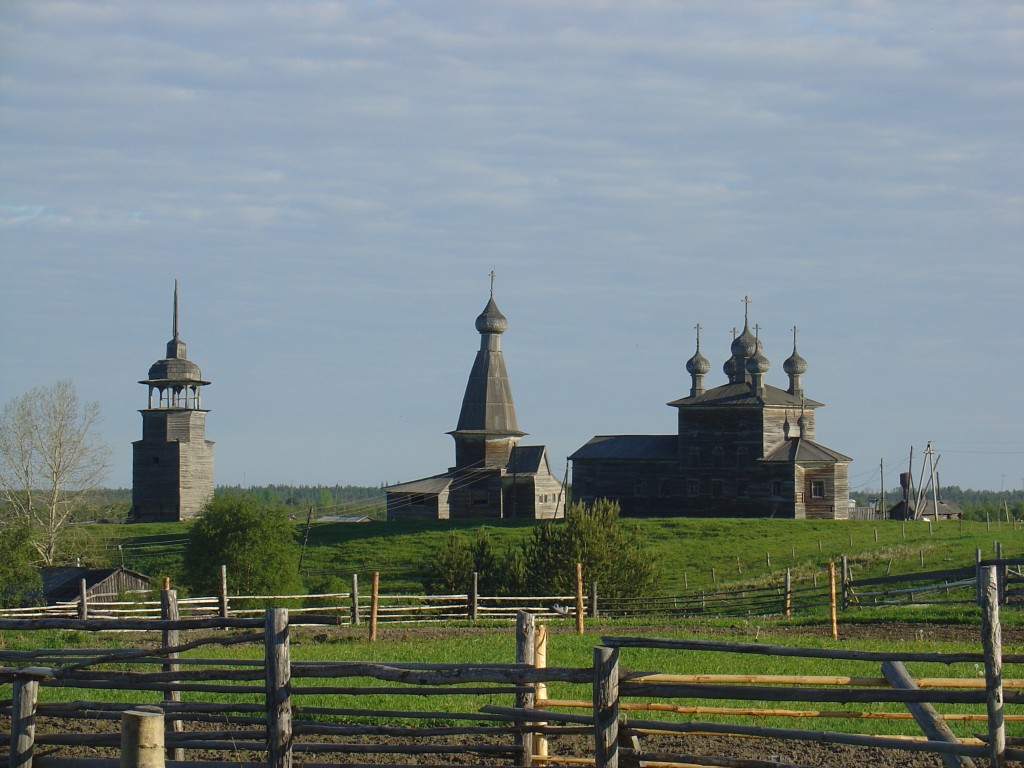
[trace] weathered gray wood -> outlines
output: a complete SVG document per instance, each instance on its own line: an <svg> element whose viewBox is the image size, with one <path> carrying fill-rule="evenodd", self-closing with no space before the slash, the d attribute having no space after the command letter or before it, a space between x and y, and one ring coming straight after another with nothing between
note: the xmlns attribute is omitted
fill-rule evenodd
<svg viewBox="0 0 1024 768"><path fill-rule="evenodd" d="M593 650L593 668L594 674L593 693L594 741L595 768L618 768L618 711L619 687L618 649L600 646Z"/></svg>
<svg viewBox="0 0 1024 768"><path fill-rule="evenodd" d="M590 618L595 619L599 618L598 593L598 582L593 580L590 584L590 599L589 612Z"/></svg>
<svg viewBox="0 0 1024 768"><path fill-rule="evenodd" d="M360 610L359 593L358 574L353 573L351 577L351 622L353 626L359 626L361 621Z"/></svg>
<svg viewBox="0 0 1024 768"><path fill-rule="evenodd" d="M907 690L848 688L824 688L734 685L695 683L690 684L633 682L622 679L620 686L623 695L662 698L699 698L741 700L824 702L933 702L967 704L980 704L986 700L985 692L980 690Z"/></svg>
<svg viewBox="0 0 1024 768"><path fill-rule="evenodd" d="M165 587L160 593L161 609L161 620L174 621L180 619L177 598L177 591ZM170 649L180 644L179 630L175 628L170 628L162 631L162 647L168 659L176 659L179 653ZM166 692L165 701L174 703L182 701L180 691L172 689ZM173 747L168 749L167 757L171 760L181 760L184 756L183 750ZM182 732L183 726L181 719L172 719L166 723L172 732ZM175 661L169 661L163 665L163 670L168 673L176 673L181 669Z"/></svg>
<svg viewBox="0 0 1024 768"><path fill-rule="evenodd" d="M841 554L841 561L840 577L841 587L841 606L842 610L846 610L849 604L850 574L847 555Z"/></svg>
<svg viewBox="0 0 1024 768"><path fill-rule="evenodd" d="M989 755L991 768L1002 768L1006 761L1006 740L1004 718L1004 694L1002 682L1002 662L1001 628L999 613L999 581L996 567L987 566L982 569L981 583L983 603L982 608L982 644L985 658L986 702L988 717Z"/></svg>
<svg viewBox="0 0 1024 768"><path fill-rule="evenodd" d="M219 615L223 618L227 618L229 614L228 595L227 576L226 565L222 564L220 567L220 579L219 602Z"/></svg>
<svg viewBox="0 0 1024 768"><path fill-rule="evenodd" d="M84 621L88 619L88 590L86 581L83 577L79 582L79 594L78 617L80 620Z"/></svg>
<svg viewBox="0 0 1024 768"><path fill-rule="evenodd" d="M783 613L786 618L790 618L792 615L792 586L791 569L787 567L785 574L784 592Z"/></svg>
<svg viewBox="0 0 1024 768"><path fill-rule="evenodd" d="M575 568L575 617L577 634L583 634L584 630L584 595L582 569L582 564L577 562Z"/></svg>
<svg viewBox="0 0 1024 768"><path fill-rule="evenodd" d="M266 611L266 637L265 641L266 669L267 741L268 763L269 768L292 768L292 722L290 668L290 641L287 609L276 608Z"/></svg>
<svg viewBox="0 0 1024 768"><path fill-rule="evenodd" d="M521 611L516 615L516 663L532 667L535 661L536 641L536 622L535 617L532 613ZM516 734L513 745L517 748L520 759L520 765L531 766L534 753L534 742L533 733L521 728ZM515 694L515 706L521 708L533 708L535 701L535 693L532 686Z"/></svg>
<svg viewBox="0 0 1024 768"><path fill-rule="evenodd" d="M906 706L928 739L953 743L960 743L956 736L931 704L927 702L907 702ZM890 661L882 664L881 668L883 676L894 688L917 690L918 685L901 662ZM948 768L974 768L975 764L969 757L950 754L945 754L940 757Z"/></svg>
<svg viewBox="0 0 1024 768"><path fill-rule="evenodd" d="M122 714L120 743L121 753L120 764L121 768L164 768L165 762L164 725L162 712L140 709L126 711Z"/></svg>
<svg viewBox="0 0 1024 768"><path fill-rule="evenodd" d="M478 593L479 583L479 573L473 570L471 577L470 591L468 597L468 607L467 616L470 621L476 621L478 617L478 603L479 597Z"/></svg>
<svg viewBox="0 0 1024 768"><path fill-rule="evenodd" d="M122 630L135 631L159 631L169 628L174 628L186 630L212 628L245 628L262 627L263 619L245 618L196 618L182 619L176 622L167 622L155 619L91 619L84 621L65 617L59 618L0 619L0 630L70 629L89 631Z"/></svg>
<svg viewBox="0 0 1024 768"><path fill-rule="evenodd" d="M38 681L26 679L14 680L12 688L10 763L11 768L32 768L35 736L35 722L38 686Z"/></svg>

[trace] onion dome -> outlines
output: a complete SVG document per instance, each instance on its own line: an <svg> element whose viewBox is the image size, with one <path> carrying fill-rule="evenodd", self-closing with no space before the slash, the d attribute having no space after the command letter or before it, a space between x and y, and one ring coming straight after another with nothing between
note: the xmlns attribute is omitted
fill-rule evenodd
<svg viewBox="0 0 1024 768"><path fill-rule="evenodd" d="M738 362L736 356L729 358L723 365L723 370L730 382L733 381L737 371Z"/></svg>
<svg viewBox="0 0 1024 768"><path fill-rule="evenodd" d="M505 332L508 327L508 322L504 315L500 312L492 296L482 313L478 316L475 322L475 326L479 333L484 334L500 334Z"/></svg>
<svg viewBox="0 0 1024 768"><path fill-rule="evenodd" d="M758 341L754 334L750 332L748 325L745 323L743 332L732 341L731 350L733 357L738 358L749 358L756 354L758 350Z"/></svg>
<svg viewBox="0 0 1024 768"><path fill-rule="evenodd" d="M708 373L711 367L709 361L698 351L686 363L686 369L689 374L694 375L704 375Z"/></svg>
<svg viewBox="0 0 1024 768"><path fill-rule="evenodd" d="M770 362L758 348L753 355L746 360L746 371L752 374L764 374L770 369ZM759 341L754 347L760 347Z"/></svg>
<svg viewBox="0 0 1024 768"><path fill-rule="evenodd" d="M793 353L783 362L783 370L789 375L802 375L807 371L808 367L807 361L797 352L796 345L794 344Z"/></svg>

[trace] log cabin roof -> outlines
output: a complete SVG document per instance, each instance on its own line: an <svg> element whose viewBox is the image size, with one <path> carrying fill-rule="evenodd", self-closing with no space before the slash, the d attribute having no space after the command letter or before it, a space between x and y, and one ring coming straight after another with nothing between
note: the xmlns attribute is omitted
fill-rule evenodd
<svg viewBox="0 0 1024 768"><path fill-rule="evenodd" d="M671 406L677 407L764 406L762 405L791 407L799 411L801 407L812 408L822 407L823 403L791 394L787 391L770 385L765 385L763 394L757 393L749 383L740 382L726 384L710 389L699 395L686 397L667 403Z"/></svg>
<svg viewBox="0 0 1024 768"><path fill-rule="evenodd" d="M535 474L543 472L550 473L548 465L545 446L524 446L518 445L512 449L508 465L508 472L519 474Z"/></svg>
<svg viewBox="0 0 1024 768"><path fill-rule="evenodd" d="M787 439L771 450L762 458L763 462L771 463L775 462L786 463L846 463L851 462L852 458L827 448L807 438Z"/></svg>
<svg viewBox="0 0 1024 768"><path fill-rule="evenodd" d="M678 456L678 435L601 435L592 438L568 458L572 460L589 459L614 460L656 460L675 461Z"/></svg>

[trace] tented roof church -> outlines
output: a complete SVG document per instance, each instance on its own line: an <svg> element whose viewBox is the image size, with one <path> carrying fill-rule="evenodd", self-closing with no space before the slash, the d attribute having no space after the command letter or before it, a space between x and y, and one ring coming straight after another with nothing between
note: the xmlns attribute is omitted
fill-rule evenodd
<svg viewBox="0 0 1024 768"><path fill-rule="evenodd" d="M553 518L563 516L565 499L561 482L551 474L545 446L524 446L519 444L525 433L519 429L508 376L500 343L501 335L508 329L508 321L494 302L492 273L491 297L474 325L482 338L468 380L456 429L450 433L455 440L455 465L442 474L385 488L388 520L416 518L447 519L475 517L492 518Z"/></svg>
<svg viewBox="0 0 1024 768"><path fill-rule="evenodd" d="M749 302L747 298L743 332L733 339L730 356L722 367L728 382L706 390L704 380L712 367L700 351L700 325L697 326L697 350L685 365L691 379L690 394L667 404L678 411L678 431L671 435L597 435L571 455L574 500L590 502L603 497L619 501L623 515L670 515L839 519L848 517L849 488L848 467L852 459L815 441L815 411L824 404L805 397L803 379L809 365L797 352L794 326L792 354L782 363L789 382L785 390L766 383L770 366L759 337L750 330L748 319Z"/></svg>

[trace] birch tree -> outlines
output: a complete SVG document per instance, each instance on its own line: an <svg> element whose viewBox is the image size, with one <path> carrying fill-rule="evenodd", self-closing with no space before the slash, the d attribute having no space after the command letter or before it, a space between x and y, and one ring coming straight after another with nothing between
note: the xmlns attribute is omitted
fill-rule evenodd
<svg viewBox="0 0 1024 768"><path fill-rule="evenodd" d="M62 536L84 504L88 493L100 487L110 467L110 448L95 434L101 413L97 402L80 402L75 386L70 380L63 380L50 387L39 387L9 401L0 413L0 489L8 518L27 524L32 532L34 545L44 565L52 565L57 557Z"/></svg>

